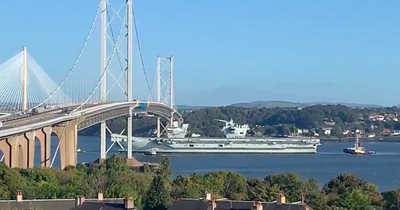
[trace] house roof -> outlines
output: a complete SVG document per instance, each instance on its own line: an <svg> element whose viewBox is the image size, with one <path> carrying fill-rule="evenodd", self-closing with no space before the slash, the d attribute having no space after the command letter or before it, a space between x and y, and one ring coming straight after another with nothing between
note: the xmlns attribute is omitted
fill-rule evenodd
<svg viewBox="0 0 400 210"><path fill-rule="evenodd" d="M118 202L111 203L109 202L97 202L99 201L91 202L87 202L85 201L84 203L77 207L75 207L69 210L92 210L94 209L99 210L97 209L106 210L118 210L125 209L124 203ZM136 208L132 208L132 210L136 210Z"/></svg>
<svg viewBox="0 0 400 210"><path fill-rule="evenodd" d="M75 207L75 199L48 199L44 200L23 200L19 202L12 200L0 200L0 209L23 209L36 208L44 210L65 210L76 209L83 210L96 208L97 209L103 207L104 210L120 209L124 209L124 204L123 199L105 199L102 201L97 201L97 199L87 199L80 207ZM114 208L118 206L120 208ZM86 208L79 208L84 207Z"/></svg>
<svg viewBox="0 0 400 210"><path fill-rule="evenodd" d="M15 200L10 200L0 201L0 209L23 209L36 208L46 210L51 210L55 209L60 210L68 210L74 207L75 207L75 200L73 199L66 199L68 200L60 199L54 199L50 200L24 200L20 202L16 202Z"/></svg>
<svg viewBox="0 0 400 210"><path fill-rule="evenodd" d="M175 202L168 210L207 210L208 208L206 200L200 199L183 199ZM251 210L253 206L254 202L252 201L245 201L223 200L216 200L216 210ZM304 204L298 202L296 203L287 203L279 204L276 202L261 202L262 206L263 206L263 210L303 210L307 209L311 210L311 208Z"/></svg>

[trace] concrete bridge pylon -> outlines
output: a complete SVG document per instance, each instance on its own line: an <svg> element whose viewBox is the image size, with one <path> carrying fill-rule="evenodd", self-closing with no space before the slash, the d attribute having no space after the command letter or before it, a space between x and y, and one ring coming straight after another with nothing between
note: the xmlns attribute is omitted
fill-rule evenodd
<svg viewBox="0 0 400 210"><path fill-rule="evenodd" d="M7 166L14 168L30 168L34 167L35 143L38 140L40 144L41 164L42 167L51 167L51 134L54 132L59 139L59 144L61 168L63 169L69 166L76 166L77 162L77 131L78 119L77 119L59 125L55 127L45 127L41 129L24 133L19 135L3 139L0 139L0 149L3 153L4 157L4 161Z"/></svg>
<svg viewBox="0 0 400 210"><path fill-rule="evenodd" d="M20 159L24 159L19 155L23 153L20 152L20 150L23 150L19 147L21 146L19 143L19 137L18 136L12 137L4 139L1 141L0 142L0 149L3 153L4 157L4 161L7 166L12 167L19 167L20 161Z"/></svg>
<svg viewBox="0 0 400 210"><path fill-rule="evenodd" d="M53 132L58 136L60 145L59 150L60 154L61 168L63 169L67 167L68 166L76 166L77 164L77 140L78 136L77 131L78 120L74 120L64 123L64 124L53 127Z"/></svg>
<svg viewBox="0 0 400 210"><path fill-rule="evenodd" d="M41 129L36 131L35 134L40 143L41 153L41 166L44 167L50 167L51 165L51 141L52 127L45 127Z"/></svg>

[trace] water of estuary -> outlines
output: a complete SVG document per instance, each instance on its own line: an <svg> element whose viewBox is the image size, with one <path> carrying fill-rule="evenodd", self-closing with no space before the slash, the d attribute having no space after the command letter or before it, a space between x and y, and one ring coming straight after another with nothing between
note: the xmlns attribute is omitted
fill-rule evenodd
<svg viewBox="0 0 400 210"><path fill-rule="evenodd" d="M263 178L269 174L284 172L294 172L299 174L304 177L317 179L321 185L341 173L348 172L353 173L362 178L378 186L379 190L383 191L395 188L400 186L400 142L382 142L372 143L363 143L367 149L377 151L377 154L372 156L353 156L342 153L343 148L350 147L354 143L324 143L318 149L318 154L310 155L277 155L255 154L250 155L236 154L219 154L169 155L174 176L181 175L187 175L191 173L205 173L209 171L226 170L240 173L247 177ZM78 145L83 152L78 154L78 162L91 162L95 160L99 157L99 137L78 136ZM157 162L163 157L152 157L139 154L133 154L140 161L153 162ZM40 161L39 148L38 143L35 153L35 161L37 165ZM52 139L52 155L56 149L59 140ZM59 159L57 155L53 167L59 167ZM114 147L109 154L118 152L118 148ZM108 140L108 146L112 143Z"/></svg>

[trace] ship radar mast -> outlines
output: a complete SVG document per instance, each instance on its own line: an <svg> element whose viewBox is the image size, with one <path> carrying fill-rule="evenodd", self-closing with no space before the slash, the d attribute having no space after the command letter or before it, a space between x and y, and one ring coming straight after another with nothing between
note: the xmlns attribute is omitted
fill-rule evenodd
<svg viewBox="0 0 400 210"><path fill-rule="evenodd" d="M225 126L223 127L221 131L225 131L226 128L235 126L235 123L233 121L233 119L232 119L229 121L218 119L214 119L217 121L225 123Z"/></svg>
<svg viewBox="0 0 400 210"><path fill-rule="evenodd" d="M233 119L232 119L229 121L218 119L214 119L217 120L217 121L225 123L225 125L222 129L221 131L224 132L225 136L227 139L238 138L245 138L247 133L249 129L249 127L247 124L241 125L234 123Z"/></svg>
<svg viewBox="0 0 400 210"><path fill-rule="evenodd" d="M355 148L357 148L361 147L361 144L359 140L359 134L356 134L356 137Z"/></svg>

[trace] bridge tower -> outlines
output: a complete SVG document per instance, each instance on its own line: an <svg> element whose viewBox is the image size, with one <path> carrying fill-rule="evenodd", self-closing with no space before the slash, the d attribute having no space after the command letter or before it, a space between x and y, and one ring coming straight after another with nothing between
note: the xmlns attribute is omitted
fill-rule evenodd
<svg viewBox="0 0 400 210"><path fill-rule="evenodd" d="M157 92L156 96L157 98L157 102L166 104L173 108L174 108L174 96L173 63L173 57L172 55L168 57L162 57L158 56L157 59L156 81L157 87ZM164 125L161 121L161 117L157 116L157 137L159 137L165 132L168 127L172 126L173 122L173 118L170 119L168 125Z"/></svg>
<svg viewBox="0 0 400 210"><path fill-rule="evenodd" d="M24 111L27 109L27 54L26 47L23 47L23 58L22 75L22 108L21 106L23 112Z"/></svg>
<svg viewBox="0 0 400 210"><path fill-rule="evenodd" d="M107 102L107 80L115 78L111 75L110 79L106 76L111 73L108 68L111 59L113 59L112 53L127 52L125 60L126 62L126 67L124 70L126 74L125 80L126 84L121 84L121 87L126 87L125 95L127 101L132 101L132 47L133 43L132 36L133 35L132 30L134 25L133 21L132 0L126 0L124 4L120 6L112 6L109 0L101 0L100 11L101 27L100 32L101 40L100 38L101 44L100 50L101 52L100 71L102 78L100 85L100 102ZM128 140L127 151L127 160L132 159L132 109L130 109L127 119L127 136ZM104 120L100 126L101 131L100 132L101 137L100 146L100 160L102 161L106 159L106 132L108 129ZM125 36L121 36L118 40L113 40L109 37L113 37L112 24L116 21L126 26ZM125 15L121 16L118 11L125 11ZM124 47L122 43L127 43ZM112 47L109 51L108 47Z"/></svg>

